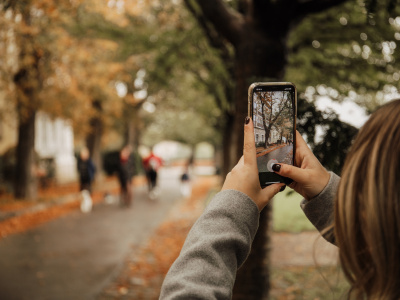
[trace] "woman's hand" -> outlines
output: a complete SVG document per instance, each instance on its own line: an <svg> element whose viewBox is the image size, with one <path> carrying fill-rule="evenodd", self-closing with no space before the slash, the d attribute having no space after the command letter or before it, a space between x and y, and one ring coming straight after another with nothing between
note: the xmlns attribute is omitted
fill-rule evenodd
<svg viewBox="0 0 400 300"><path fill-rule="evenodd" d="M284 164L276 164L271 168L279 175L290 178L295 181L289 186L308 200L318 195L325 187L330 179L330 175L324 167L320 163L311 151L302 137L299 132L296 131L296 145L295 166Z"/></svg>
<svg viewBox="0 0 400 300"><path fill-rule="evenodd" d="M272 198L280 189L285 184L274 184L262 189L259 182L257 163L255 143L254 134L253 123L251 119L247 117L245 122L244 131L244 144L243 155L238 163L226 177L222 190L233 189L242 192L250 197L255 202L259 209L260 212Z"/></svg>

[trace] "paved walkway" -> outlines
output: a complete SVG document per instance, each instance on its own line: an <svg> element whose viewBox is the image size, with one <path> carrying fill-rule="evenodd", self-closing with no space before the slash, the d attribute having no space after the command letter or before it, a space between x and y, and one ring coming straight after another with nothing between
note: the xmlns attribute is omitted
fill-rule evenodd
<svg viewBox="0 0 400 300"><path fill-rule="evenodd" d="M77 211L23 233L10 236L0 240L0 299L7 300L20 300L24 299L35 300L58 299L90 300L96 298L102 289L120 272L125 257L132 251L132 247L137 246L144 242L162 220L166 214L176 201L181 198L179 191L179 177L182 171L178 168L165 168L160 175L160 190L162 197L155 202L148 199L145 186L136 188L132 208L122 208L115 204L97 204L91 214L83 214Z"/></svg>

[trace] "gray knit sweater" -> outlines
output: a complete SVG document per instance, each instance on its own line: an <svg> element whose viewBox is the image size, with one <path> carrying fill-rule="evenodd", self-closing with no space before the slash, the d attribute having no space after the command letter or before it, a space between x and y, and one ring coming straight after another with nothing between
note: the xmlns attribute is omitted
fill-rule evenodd
<svg viewBox="0 0 400 300"><path fill-rule="evenodd" d="M250 251L252 242L257 231L259 219L259 212L257 206L247 195L235 190L227 190L219 193L214 197L202 215L193 226L189 233L179 256L170 269L162 286L160 299L231 299L233 287L237 270L245 261ZM333 209L333 197L336 191L340 178L332 172L329 183L319 195L309 201L303 200L300 205L310 220L320 231L329 222Z"/></svg>

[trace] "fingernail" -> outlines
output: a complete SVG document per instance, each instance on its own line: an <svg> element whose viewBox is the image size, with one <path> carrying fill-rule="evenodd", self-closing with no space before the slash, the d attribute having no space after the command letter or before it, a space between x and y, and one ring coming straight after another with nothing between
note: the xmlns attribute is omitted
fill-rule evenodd
<svg viewBox="0 0 400 300"><path fill-rule="evenodd" d="M249 125L250 119L250 117L248 116L246 116L245 121L246 126L248 123Z"/></svg>
<svg viewBox="0 0 400 300"><path fill-rule="evenodd" d="M278 172L280 171L281 167L281 165L279 164L274 164L272 167L273 171Z"/></svg>
<svg viewBox="0 0 400 300"><path fill-rule="evenodd" d="M286 187L286 185L284 185L280 188L280 192L284 191Z"/></svg>

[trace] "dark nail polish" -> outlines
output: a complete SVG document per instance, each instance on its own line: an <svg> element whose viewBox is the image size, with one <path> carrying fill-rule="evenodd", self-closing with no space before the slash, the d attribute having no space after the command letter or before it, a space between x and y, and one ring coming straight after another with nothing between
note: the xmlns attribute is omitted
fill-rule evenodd
<svg viewBox="0 0 400 300"><path fill-rule="evenodd" d="M246 126L248 123L249 125L250 119L250 117L246 116L245 121Z"/></svg>
<svg viewBox="0 0 400 300"><path fill-rule="evenodd" d="M285 185L280 188L280 192L284 191L286 187L286 185Z"/></svg>
<svg viewBox="0 0 400 300"><path fill-rule="evenodd" d="M280 171L281 167L281 165L279 164L274 164L272 167L273 171L278 172Z"/></svg>

